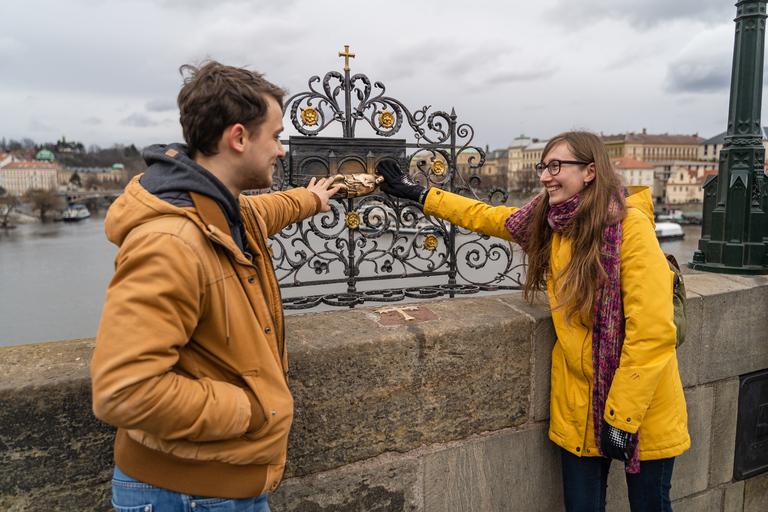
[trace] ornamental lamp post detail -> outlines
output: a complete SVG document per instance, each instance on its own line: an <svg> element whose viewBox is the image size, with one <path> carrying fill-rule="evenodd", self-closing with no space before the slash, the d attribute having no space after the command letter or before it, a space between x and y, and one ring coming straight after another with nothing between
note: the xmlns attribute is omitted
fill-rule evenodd
<svg viewBox="0 0 768 512"><path fill-rule="evenodd" d="M764 171L765 152L762 142L761 114L766 12L766 0L742 0L736 3L737 11L728 123L724 144L720 154L718 175L709 177L704 186L704 199L701 238L689 266L698 270L720 273L739 274L768 274L768 192Z"/></svg>

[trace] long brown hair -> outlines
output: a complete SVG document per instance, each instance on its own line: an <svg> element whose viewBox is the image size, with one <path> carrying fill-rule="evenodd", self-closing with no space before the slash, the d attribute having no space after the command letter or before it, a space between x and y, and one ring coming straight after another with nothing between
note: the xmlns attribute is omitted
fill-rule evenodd
<svg viewBox="0 0 768 512"><path fill-rule="evenodd" d="M626 213L626 206L620 177L612 168L604 143L597 135L584 131L573 131L560 134L548 141L543 152L542 160L553 148L566 143L578 161L594 163L596 170L594 179L579 194L579 203L571 227L561 234L570 240L572 252L570 260L558 275L553 275L553 289L557 291L557 308L565 307L566 321L576 315L582 319L590 318L596 296L597 279L599 275L606 276L600 260L606 227L623 219ZM551 207L545 192L532 212L528 240L525 248L528 258L526 281L523 288L525 298L532 301L538 293L546 289L546 279L550 264L553 231L547 219ZM615 199L619 206L619 210L609 214L611 202Z"/></svg>

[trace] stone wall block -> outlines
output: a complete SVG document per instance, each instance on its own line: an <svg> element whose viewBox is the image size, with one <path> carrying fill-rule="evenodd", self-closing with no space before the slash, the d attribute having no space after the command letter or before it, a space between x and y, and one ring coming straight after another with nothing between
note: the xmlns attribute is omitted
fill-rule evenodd
<svg viewBox="0 0 768 512"><path fill-rule="evenodd" d="M712 420L714 404L714 387L702 387L685 390L685 394L688 416L688 429L691 440L691 447L675 459L672 481L671 499L675 500L684 496L704 491L708 487L711 451Z"/></svg>
<svg viewBox="0 0 768 512"><path fill-rule="evenodd" d="M531 385L530 353L533 324L525 315L512 313L491 297L420 303L438 316L440 320L389 327L379 326L374 309L339 311L328 314L292 315L286 319L292 391L295 399L295 416L289 446L292 461L290 477L329 469L391 451L405 452L421 445L458 439L477 433L497 430L525 423L529 417Z"/></svg>
<svg viewBox="0 0 768 512"><path fill-rule="evenodd" d="M479 512L503 511L550 512L563 510L562 487L559 450L548 438L548 430L544 427L518 432L505 432L458 447L447 449L424 457L424 512L444 512L448 511Z"/></svg>
<svg viewBox="0 0 768 512"><path fill-rule="evenodd" d="M725 487L724 495L723 512L743 512L744 506L744 492L745 486L743 481L739 481Z"/></svg>
<svg viewBox="0 0 768 512"><path fill-rule="evenodd" d="M702 342L703 302L703 298L698 294L693 292L688 288L686 288L687 293L686 306L686 341L677 349L678 367L683 387L691 387L699 384L699 373L701 364ZM687 286L689 276L685 275L685 277Z"/></svg>
<svg viewBox="0 0 768 512"><path fill-rule="evenodd" d="M765 512L768 508L768 473L764 473L751 478L744 481L745 486L744 495L744 512Z"/></svg>
<svg viewBox="0 0 768 512"><path fill-rule="evenodd" d="M706 493L693 497L673 501L672 506L674 512L717 512L722 510L723 500L723 491L719 489L715 489Z"/></svg>
<svg viewBox="0 0 768 512"><path fill-rule="evenodd" d="M704 384L763 369L768 368L768 352L764 348L765 333L768 332L768 315L756 313L768 310L768 297L764 277L723 276L712 274L701 273L686 275L686 287L703 297L702 313L701 368L699 375L699 383Z"/></svg>
<svg viewBox="0 0 768 512"><path fill-rule="evenodd" d="M738 411L739 381L738 377L718 382L715 386L715 406L713 418L713 432L712 455L710 474L710 486L731 482L733 474L737 416Z"/></svg>
<svg viewBox="0 0 768 512"><path fill-rule="evenodd" d="M81 340L2 349L0 353L0 372L3 376L0 388L0 508L7 510L108 510L109 506L111 471L113 464L112 451L115 429L96 419L92 412L91 386L88 367L93 347L92 340Z"/></svg>
<svg viewBox="0 0 768 512"><path fill-rule="evenodd" d="M287 479L274 494L270 495L269 503L272 510L284 512L406 512L418 510L418 479L419 461L415 459L403 459L390 462L367 464L363 467L351 467L325 473L320 476L315 475L299 478Z"/></svg>
<svg viewBox="0 0 768 512"><path fill-rule="evenodd" d="M501 303L505 303L514 310L519 311L533 318L535 325L533 343L534 358L533 413L533 419L537 422L549 420L550 410L551 376L551 355L557 338L548 303L538 302L530 303L524 299L521 294L511 294L498 297Z"/></svg>

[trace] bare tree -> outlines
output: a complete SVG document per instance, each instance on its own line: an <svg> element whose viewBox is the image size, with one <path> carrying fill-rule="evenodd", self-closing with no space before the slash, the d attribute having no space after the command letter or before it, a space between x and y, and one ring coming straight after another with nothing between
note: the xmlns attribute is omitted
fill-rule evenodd
<svg viewBox="0 0 768 512"><path fill-rule="evenodd" d="M28 197L33 204L35 209L39 211L40 218L43 222L47 214L52 211L57 210L61 210L65 207L63 199L60 197L55 195L52 190L38 189L31 189L28 193Z"/></svg>
<svg viewBox="0 0 768 512"><path fill-rule="evenodd" d="M0 228L6 228L11 227L11 222L10 218L13 212L17 210L20 201L16 196L9 194L0 196Z"/></svg>

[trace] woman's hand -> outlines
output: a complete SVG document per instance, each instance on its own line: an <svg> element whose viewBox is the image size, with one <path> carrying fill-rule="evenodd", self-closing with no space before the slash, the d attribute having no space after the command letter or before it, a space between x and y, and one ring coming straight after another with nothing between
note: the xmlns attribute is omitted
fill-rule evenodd
<svg viewBox="0 0 768 512"><path fill-rule="evenodd" d="M625 461L630 459L632 455L631 446L634 436L635 435L612 426L604 420L601 437L601 450L604 456L613 459Z"/></svg>
<svg viewBox="0 0 768 512"><path fill-rule="evenodd" d="M382 161L377 166L377 172L384 177L386 184L381 185L381 190L393 196L401 198L408 199L424 204L428 189L416 183L407 175L403 173L398 165L391 161Z"/></svg>

